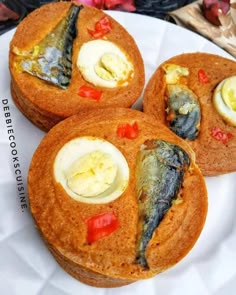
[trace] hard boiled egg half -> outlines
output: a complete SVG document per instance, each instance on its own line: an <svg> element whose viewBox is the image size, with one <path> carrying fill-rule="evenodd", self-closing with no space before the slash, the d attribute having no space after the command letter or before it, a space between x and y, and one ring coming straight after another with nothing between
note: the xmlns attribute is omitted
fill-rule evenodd
<svg viewBox="0 0 236 295"><path fill-rule="evenodd" d="M80 49L77 61L77 65L81 72L84 79L89 82L96 86L112 88L120 86L126 86L133 77L134 75L134 70L133 65L129 58L127 54L116 45L110 41L102 40L94 40L83 44Z"/></svg>
<svg viewBox="0 0 236 295"><path fill-rule="evenodd" d="M213 102L215 107L218 112L224 119L226 121L234 126L236 126L236 76L232 76L223 80L223 81L219 83L214 92L213 98Z"/></svg>
<svg viewBox="0 0 236 295"><path fill-rule="evenodd" d="M81 202L97 204L100 203L107 203L112 201L119 197L125 190L128 184L129 178L129 168L125 158L121 152L112 144L106 140L94 137L79 137L70 141L63 146L56 156L54 164L54 175L56 182L60 183L67 193L74 199Z"/></svg>

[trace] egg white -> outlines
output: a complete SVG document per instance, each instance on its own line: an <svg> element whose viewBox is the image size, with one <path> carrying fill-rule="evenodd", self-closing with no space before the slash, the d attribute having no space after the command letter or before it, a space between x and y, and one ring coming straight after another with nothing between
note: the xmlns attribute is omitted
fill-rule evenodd
<svg viewBox="0 0 236 295"><path fill-rule="evenodd" d="M236 126L236 112L234 111L225 103L221 93L223 85L227 80L228 78L220 82L215 89L213 96L213 103L217 111L223 118L226 121L234 126Z"/></svg>
<svg viewBox="0 0 236 295"><path fill-rule="evenodd" d="M56 182L60 183L65 190L69 196L78 201L86 203L96 204L107 203L113 201L123 194L128 184L129 180L129 168L126 160L122 153L112 144L104 139L93 137L80 137L72 140L65 144L60 150L56 156L54 163L54 175ZM115 163L117 172L115 181L107 190L97 196L89 196L89 191L86 196L80 195L71 190L68 184L67 172L70 168L78 159L96 151L100 151L111 156L114 163Z"/></svg>
<svg viewBox="0 0 236 295"><path fill-rule="evenodd" d="M84 79L94 85L97 86L112 88L119 86L126 86L130 77L128 74L127 77L123 76L120 80L115 79L113 80L107 80L100 77L97 73L95 69L98 64L99 64L100 60L103 55L108 53L117 55L125 64L127 68L127 73L131 74L131 78L133 75L133 66L129 58L118 46L113 43L109 41L103 40L95 40L84 43L81 47L78 56L77 65L81 72Z"/></svg>

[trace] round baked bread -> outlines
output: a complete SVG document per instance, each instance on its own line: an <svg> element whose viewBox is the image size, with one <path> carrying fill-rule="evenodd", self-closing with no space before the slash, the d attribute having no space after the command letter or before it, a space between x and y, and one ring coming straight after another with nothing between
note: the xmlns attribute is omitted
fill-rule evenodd
<svg viewBox="0 0 236 295"><path fill-rule="evenodd" d="M195 139L184 138L196 153L196 162L204 175L208 176L212 176L234 171L236 170L236 126L233 125L218 112L214 102L214 96L219 94L220 90L215 89L223 80L234 76L235 81L236 69L236 65L235 61L215 55L206 53L188 53L179 55L171 58L160 65L154 73L147 85L144 93L143 106L143 111L148 114L153 116L160 122L166 125L171 129L176 122L172 121L170 124L169 109L167 101L167 96L166 67L171 66L180 66L184 72L187 69L189 73L180 77L176 85L178 86L182 83L190 89L195 95L200 107L200 122L196 123L195 135L199 132ZM230 110L231 113L236 117L236 111ZM185 129L186 120L180 128Z"/></svg>
<svg viewBox="0 0 236 295"><path fill-rule="evenodd" d="M18 26L10 45L9 63L11 78L11 91L13 99L20 110L36 125L46 131L63 119L86 109L95 109L109 107L131 107L141 94L144 84L144 64L138 48L133 38L122 26L111 17L100 10L91 7L81 6L67 2L58 2L44 5L27 16ZM90 78L83 73L84 63L88 63L89 70L101 80L109 86L103 86L91 82ZM105 52L111 60L106 60L105 66L97 59L98 65L90 64L96 54L101 57L100 48L106 45ZM93 97L84 97L84 85L100 92ZM81 59L83 64L79 68L77 59L81 49L85 44L90 47L84 47ZM71 8L73 8L69 18L62 29L58 29L60 23L65 20L69 13ZM72 70L68 61L70 46L72 46ZM72 41L74 33L72 23L75 19L76 38ZM110 80L118 86L109 87ZM113 55L113 49L118 53L118 57ZM55 59L63 50L63 56ZM42 66L42 55L46 60ZM82 87L82 97L79 93ZM80 7L79 13L75 8ZM130 62L125 65L124 60ZM78 13L77 20L74 14ZM123 63L119 60L123 57ZM62 62L64 68L60 68ZM67 83L66 88L63 83ZM53 49L49 50L50 45ZM59 65L55 64L58 60ZM129 69L125 68L128 64ZM62 72L58 74L57 70ZM97 76L98 70L100 76Z"/></svg>
<svg viewBox="0 0 236 295"><path fill-rule="evenodd" d="M199 237L205 221L207 210L207 194L204 179L195 162L194 154L188 145L164 126L142 112L125 108L112 108L108 110L89 110L66 119L52 128L43 139L33 156L28 175L28 187L30 208L37 227L52 254L61 266L75 278L89 285L100 287L115 287L125 285L141 279L150 278L174 265L188 253ZM96 181L86 187L89 193L82 191L88 179L85 174L93 177L97 169L109 166L105 160L94 166L91 159L93 153L106 156L107 145L118 151L112 160L123 167L116 175L128 177L121 185L121 192L114 197L108 190L98 197L92 193L97 185ZM76 178L79 182L74 194L68 189L71 184L69 174ZM161 160L153 156L156 151L163 152ZM113 173L110 166L108 175L100 177L101 182ZM147 220L151 221L143 232L142 228ZM147 245L140 251L140 240ZM67 179L64 182L60 180L59 174ZM104 145L94 147L100 140ZM155 226L153 222L156 217L159 221ZM81 157L81 149L84 157L78 161L77 157ZM174 190L171 198L168 192ZM93 232L96 223L98 228ZM84 166L83 159L87 159ZM180 158L183 163L179 165ZM120 161L123 156L124 162Z"/></svg>

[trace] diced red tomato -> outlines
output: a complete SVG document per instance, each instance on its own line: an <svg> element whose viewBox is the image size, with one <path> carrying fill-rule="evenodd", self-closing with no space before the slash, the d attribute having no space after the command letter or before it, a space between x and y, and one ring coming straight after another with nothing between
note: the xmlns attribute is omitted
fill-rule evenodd
<svg viewBox="0 0 236 295"><path fill-rule="evenodd" d="M210 133L212 137L218 141L220 141L225 144L229 141L228 140L232 138L234 136L230 133L227 133L223 131L223 130L218 127L214 127L211 129L211 133Z"/></svg>
<svg viewBox="0 0 236 295"><path fill-rule="evenodd" d="M132 125L128 124L123 124L119 125L117 129L117 133L118 137L123 138L133 139L137 137L139 132L139 130L137 122L136 122Z"/></svg>
<svg viewBox="0 0 236 295"><path fill-rule="evenodd" d="M95 23L95 30L88 29L89 34L93 36L95 38L102 38L105 34L109 33L112 29L112 26L110 21L108 17L109 16L105 16L100 19L100 20Z"/></svg>
<svg viewBox="0 0 236 295"><path fill-rule="evenodd" d="M107 212L94 216L87 220L87 242L90 243L96 242L98 240L109 235L116 230L119 226L118 220L114 212Z"/></svg>
<svg viewBox="0 0 236 295"><path fill-rule="evenodd" d="M85 85L84 85L79 88L78 95L83 97L90 98L91 98L95 100L99 101L102 95L102 91L95 89Z"/></svg>
<svg viewBox="0 0 236 295"><path fill-rule="evenodd" d="M206 84L210 82L210 80L206 73L203 69L200 69L198 72L198 79L200 83Z"/></svg>

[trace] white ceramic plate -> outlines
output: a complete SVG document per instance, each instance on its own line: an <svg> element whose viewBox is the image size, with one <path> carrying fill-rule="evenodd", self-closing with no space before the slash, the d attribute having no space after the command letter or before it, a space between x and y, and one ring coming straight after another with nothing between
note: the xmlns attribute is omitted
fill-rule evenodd
<svg viewBox="0 0 236 295"><path fill-rule="evenodd" d="M73 294L88 295L96 293L98 295L132 294L141 295L145 293L151 295L200 295L236 295L236 285L236 173L206 179L209 195L209 211L205 227L197 243L187 257L174 267L152 279L141 281L125 287L114 289L96 289L83 284L75 280L61 269L54 260L42 241L34 225L27 202L27 190L26 181L29 164L33 153L44 134L20 113L12 101L9 88L10 80L8 68L8 47L14 31L10 31L0 37L0 177L0 295L64 295ZM146 72L146 83L159 64L170 57L184 52L203 51L230 57L228 54L212 43L196 34L161 20L139 15L119 12L108 12L115 18L132 34L138 45L144 59ZM134 107L139 108L141 104L141 97Z"/></svg>

